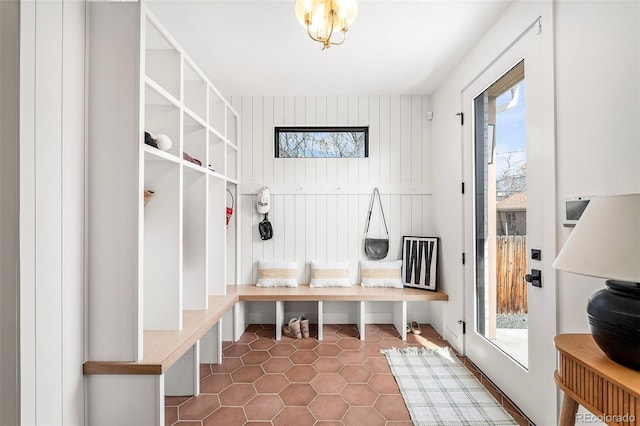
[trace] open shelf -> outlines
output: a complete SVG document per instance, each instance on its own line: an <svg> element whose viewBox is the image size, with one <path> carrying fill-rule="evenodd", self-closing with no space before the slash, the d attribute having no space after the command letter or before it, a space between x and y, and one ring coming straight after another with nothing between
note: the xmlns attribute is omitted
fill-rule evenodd
<svg viewBox="0 0 640 426"><path fill-rule="evenodd" d="M175 302L181 299L182 238L181 221L181 169L179 165L169 161L146 160L150 154L145 154L144 188L154 190L154 195L144 208L143 274L144 278L144 330L158 330L179 329L182 325L182 305Z"/></svg>
<svg viewBox="0 0 640 426"><path fill-rule="evenodd" d="M210 130L209 135L209 159L208 161L209 169L218 173L222 175L226 175L225 160L225 143L223 138L216 132Z"/></svg>
<svg viewBox="0 0 640 426"><path fill-rule="evenodd" d="M226 133L225 127L226 121L226 105L225 101L221 98L217 91L209 89L209 125L221 135L224 137Z"/></svg>
<svg viewBox="0 0 640 426"><path fill-rule="evenodd" d="M175 98L180 100L180 88L181 78L180 74L181 64L181 54L154 23L147 19L146 21L145 42L144 50L145 54L145 66L144 73Z"/></svg>
<svg viewBox="0 0 640 426"><path fill-rule="evenodd" d="M228 178L233 179L238 179L238 159L239 159L237 150L234 149L227 145L227 153L226 158L227 156L226 167L226 174Z"/></svg>
<svg viewBox="0 0 640 426"><path fill-rule="evenodd" d="M183 257L182 261L183 267L183 309L206 309L207 295L207 274L208 270L207 259L207 229L208 225L206 204L207 200L207 175L194 170L185 169L183 179Z"/></svg>
<svg viewBox="0 0 640 426"><path fill-rule="evenodd" d="M238 133L238 116L236 112L231 109L231 107L227 106L226 117L227 117L226 126L226 137L229 142L235 145L239 144L237 139Z"/></svg>
<svg viewBox="0 0 640 426"><path fill-rule="evenodd" d="M184 97L184 106L189 109L204 123L206 123L207 117L207 84L202 75L189 60L185 59L184 68L184 79L183 83Z"/></svg>
<svg viewBox="0 0 640 426"><path fill-rule="evenodd" d="M199 122L194 120L191 116L185 113L183 119L183 151L193 158L199 160L201 163L202 167L206 168L206 160L207 156L206 152L207 148L207 128Z"/></svg>
<svg viewBox="0 0 640 426"><path fill-rule="evenodd" d="M231 309L238 297L225 297L227 284L234 282L237 272L238 216L233 217L231 227L226 227L227 184L238 179L238 115L229 122L230 105L180 46L142 2L89 2L86 11L91 24L87 29L88 133L87 149L91 164L87 171L88 203L88 290L87 347L87 413L90 424L164 424L163 395L198 395L199 362L220 362L222 354L222 315ZM145 133L166 135L171 141L170 148L160 149L145 144ZM236 159L227 171L228 150L232 150ZM121 401L126 410L112 410L112 401ZM153 196L145 203L142 195L145 189L153 191ZM185 160L184 153L200 161L201 165ZM238 185L232 185L236 199Z"/></svg>
<svg viewBox="0 0 640 426"><path fill-rule="evenodd" d="M165 152L180 158L180 109L166 98L162 96L149 85L145 85L145 96L144 119L143 127L146 132L150 133L153 137L159 134L163 134L169 137L172 143L170 149Z"/></svg>
<svg viewBox="0 0 640 426"><path fill-rule="evenodd" d="M232 207L232 214L227 224L226 222L226 235L227 239L226 248L226 285L233 285L238 282L236 266L239 259L237 259L237 241L233 236L239 231L238 224L239 207L238 204L239 198L238 185L227 181L226 185L227 193L225 198L226 202L225 207L225 212L227 207Z"/></svg>
<svg viewBox="0 0 640 426"><path fill-rule="evenodd" d="M145 106L156 105L167 105L171 104L178 108L180 107L180 101L164 89L157 83L149 77L145 75L145 85L147 89L145 97Z"/></svg>
<svg viewBox="0 0 640 426"><path fill-rule="evenodd" d="M226 245L227 240L226 235L226 182L213 176L209 176L209 215L208 213L209 227L208 237L209 245L209 255L208 262L210 269L208 288L208 295L216 295L225 294L226 290L226 280L225 276L226 268L226 254L228 249Z"/></svg>

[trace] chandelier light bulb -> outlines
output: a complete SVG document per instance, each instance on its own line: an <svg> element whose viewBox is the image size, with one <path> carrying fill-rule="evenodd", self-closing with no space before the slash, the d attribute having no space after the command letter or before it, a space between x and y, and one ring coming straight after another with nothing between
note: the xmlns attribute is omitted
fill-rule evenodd
<svg viewBox="0 0 640 426"><path fill-rule="evenodd" d="M345 42L347 29L355 19L358 9L357 0L296 0L295 7L295 14L300 23L307 29L308 34L311 39L322 44L322 50L328 48L332 45L339 45ZM342 32L342 38L339 42L332 38L335 34Z"/></svg>

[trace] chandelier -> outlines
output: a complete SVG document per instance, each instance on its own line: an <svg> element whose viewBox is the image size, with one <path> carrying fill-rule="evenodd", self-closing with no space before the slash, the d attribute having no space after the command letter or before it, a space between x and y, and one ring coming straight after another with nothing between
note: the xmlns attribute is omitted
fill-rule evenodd
<svg viewBox="0 0 640 426"><path fill-rule="evenodd" d="M358 8L356 0L296 0L295 7L295 13L300 23L307 28L307 33L311 39L322 44L322 50L328 48L332 45L340 45L345 41L348 28L356 18ZM332 40L332 36L338 32L342 32L342 37L340 41L336 41Z"/></svg>

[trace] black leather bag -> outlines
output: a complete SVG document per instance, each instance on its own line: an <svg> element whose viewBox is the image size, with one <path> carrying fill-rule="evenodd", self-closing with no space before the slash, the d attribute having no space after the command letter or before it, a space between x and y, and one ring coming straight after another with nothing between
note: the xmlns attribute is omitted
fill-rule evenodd
<svg viewBox="0 0 640 426"><path fill-rule="evenodd" d="M366 226L364 242L364 250L367 257L372 260L380 260L386 258L389 248L389 234L378 188L374 188L370 204ZM368 238L368 234L373 205L375 200L377 194L381 214L387 238Z"/></svg>
<svg viewBox="0 0 640 426"><path fill-rule="evenodd" d="M268 214L264 214L264 219L260 222L258 226L259 228L259 232L262 240L268 240L272 238L273 236L273 229L271 224L268 219Z"/></svg>
<svg viewBox="0 0 640 426"><path fill-rule="evenodd" d="M368 258L374 260L379 260L383 259L387 256L389 247L389 240L385 239L365 238L365 253Z"/></svg>

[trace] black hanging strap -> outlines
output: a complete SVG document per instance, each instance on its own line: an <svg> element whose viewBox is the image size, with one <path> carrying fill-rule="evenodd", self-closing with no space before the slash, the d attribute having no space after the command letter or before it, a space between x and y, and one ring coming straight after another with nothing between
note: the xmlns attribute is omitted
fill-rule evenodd
<svg viewBox="0 0 640 426"><path fill-rule="evenodd" d="M377 195L379 203L380 210L384 225L387 238L389 238L389 234L384 213L382 204L378 188L374 188L370 203L365 233L365 239L368 234L373 205L375 201L376 195Z"/></svg>

